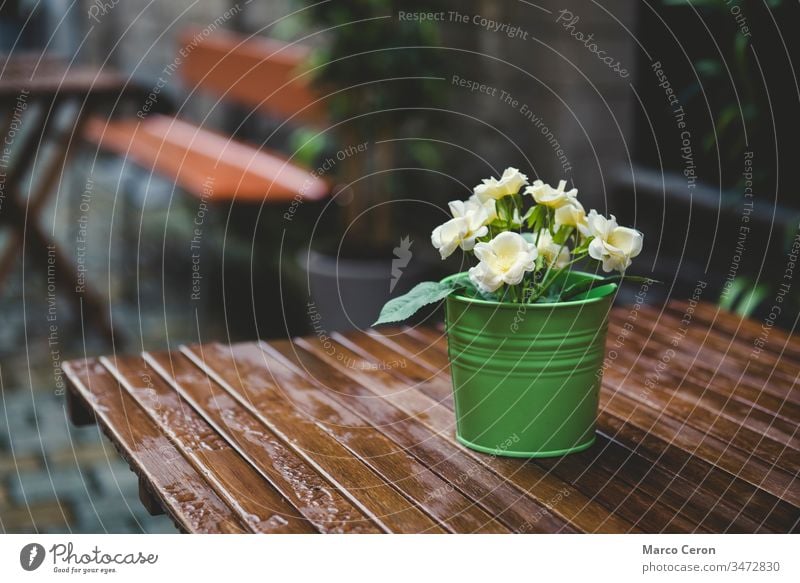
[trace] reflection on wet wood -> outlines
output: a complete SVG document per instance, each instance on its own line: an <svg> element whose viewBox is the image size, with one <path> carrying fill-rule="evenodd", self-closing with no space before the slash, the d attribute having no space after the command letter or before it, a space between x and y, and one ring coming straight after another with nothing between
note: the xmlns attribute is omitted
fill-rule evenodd
<svg viewBox="0 0 800 583"><path fill-rule="evenodd" d="M94 359L66 362L64 368L70 382L70 388L75 398L86 399L84 405L92 409L105 432L139 476L159 498L162 505L182 530L189 532L209 532L240 533L248 530L232 511L208 486L205 480L185 459L175 446L155 425L118 384L108 371Z"/></svg>
<svg viewBox="0 0 800 583"><path fill-rule="evenodd" d="M67 363L71 405L77 422L98 421L140 477L143 501L153 513L161 507L187 532L530 532L795 532L800 521L800 442L798 438L800 341L776 330L755 358L752 344L762 329L757 322L739 319L704 304L695 305L686 325L687 304L675 302L661 310L643 306L632 321L630 308L618 308L612 313L608 339L616 357L608 360L601 393L597 443L589 450L569 457L525 461L480 454L456 444L445 336L437 328L402 328L332 335L324 345L315 337L235 345L207 344L133 357L92 359Z"/></svg>

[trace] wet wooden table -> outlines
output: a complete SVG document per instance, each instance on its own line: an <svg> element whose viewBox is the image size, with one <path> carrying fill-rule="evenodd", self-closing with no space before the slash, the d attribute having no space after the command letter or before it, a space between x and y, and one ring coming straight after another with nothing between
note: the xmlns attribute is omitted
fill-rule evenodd
<svg viewBox="0 0 800 583"><path fill-rule="evenodd" d="M184 346L172 352L67 363L73 419L79 423L97 420L140 478L141 498L151 511L167 511L181 529L188 532L431 532L796 532L800 515L798 420L800 416L800 340L773 327L759 352L762 323L735 318L708 305L669 304L664 310L616 308L611 319L597 443L589 451L559 459L524 460L496 457L467 450L456 443L445 339L433 328L397 329L250 344Z"/></svg>

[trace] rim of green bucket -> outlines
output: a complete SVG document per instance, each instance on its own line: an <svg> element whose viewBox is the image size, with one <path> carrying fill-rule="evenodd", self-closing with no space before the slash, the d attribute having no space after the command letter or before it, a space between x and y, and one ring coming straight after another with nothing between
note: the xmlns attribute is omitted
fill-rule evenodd
<svg viewBox="0 0 800 583"><path fill-rule="evenodd" d="M519 310L520 306L525 306L525 309L548 309L559 306L573 306L588 305L601 302L605 300L618 289L618 285L613 282L607 285L614 285L613 289L609 289L608 293L598 297L561 302L524 304L509 302L502 302L473 298L457 294L450 295L447 299L453 299L461 302L482 305L491 306L499 308ZM573 273L588 277L588 278L600 281L604 278L598 275L579 271L574 271ZM441 283L446 283L468 272L461 272L446 277L441 280Z"/></svg>

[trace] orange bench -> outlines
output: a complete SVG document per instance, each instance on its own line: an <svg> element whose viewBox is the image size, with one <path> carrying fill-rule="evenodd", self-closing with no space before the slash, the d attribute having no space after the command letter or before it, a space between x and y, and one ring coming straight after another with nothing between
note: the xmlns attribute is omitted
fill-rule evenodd
<svg viewBox="0 0 800 583"><path fill-rule="evenodd" d="M268 151L169 116L152 114L123 120L108 120L96 117L89 120L84 135L92 143L130 159L147 170L164 175L195 196L204 198L211 190L215 201L284 203L291 200L318 200L327 196L331 189L325 181L276 152ZM319 123L325 118L317 98L307 85L306 77L298 75L298 68L308 58L308 49L262 38L245 39L232 33L218 32L208 35L196 29L189 29L180 36L181 49L175 62L182 77L190 90L195 88L213 93L221 100L248 107L271 116L309 123Z"/></svg>

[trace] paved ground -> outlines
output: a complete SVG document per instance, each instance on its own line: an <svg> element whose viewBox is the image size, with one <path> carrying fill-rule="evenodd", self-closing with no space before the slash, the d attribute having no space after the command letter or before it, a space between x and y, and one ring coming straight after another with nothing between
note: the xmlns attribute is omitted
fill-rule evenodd
<svg viewBox="0 0 800 583"><path fill-rule="evenodd" d="M19 259L12 277L0 287L0 533L97 533L176 532L172 522L164 516L150 517L138 499L138 485L135 476L96 426L75 429L66 418L64 398L57 389L48 337L49 325L45 275L36 271L36 264L28 258L24 277ZM111 209L114 198L102 185L114 182L97 178L92 201L87 265L94 282L107 282L108 266L126 266L119 257L123 244L111 249L113 261L107 259ZM144 309L140 314L124 288L130 282L119 270L111 279L116 285L102 290L113 298L115 318L128 329L142 331L142 344L158 347L164 340L164 314L150 296L159 297L160 289L153 290L143 302ZM68 302L59 300L57 305L58 347L62 358L73 358L84 353L99 354L112 352L108 345L90 335L85 346L79 320ZM67 254L74 248L75 236L74 213L65 212L63 199L55 232ZM170 323L177 339L181 339L180 330ZM125 322L126 311L132 315Z"/></svg>
<svg viewBox="0 0 800 583"><path fill-rule="evenodd" d="M63 297L65 291L56 285L57 304L48 303L48 282L39 262L26 256L25 268L19 258L10 279L0 283L0 532L116 532L171 532L175 530L166 517L149 517L138 500L138 487L134 475L96 428L72 428L65 416L63 395L59 394L52 351L55 347L61 360L112 353L112 345L83 328L73 304ZM40 222L54 232L63 253L74 263L79 241L85 240L86 281L109 300L116 328L126 336L127 344L120 351L156 350L179 343L226 339L226 327L219 310L202 303L197 307L201 321L187 301L192 272L186 259L198 202L176 195L168 214L165 209L173 193L169 184L140 177L134 168L120 180L119 167L112 159L95 166L90 193L85 188L85 177L74 176L70 187L63 188L57 206L54 198ZM216 264L211 250L219 247L211 217L207 217L208 231L204 233L209 271ZM8 243L7 229L0 229L0 250ZM49 343L53 324L57 328L55 345ZM72 166L82 172L86 167L85 159ZM172 262L162 266L161 252ZM125 196L114 194L118 183ZM240 262L249 268L249 260Z"/></svg>
<svg viewBox="0 0 800 583"><path fill-rule="evenodd" d="M10 390L1 394L0 411L0 529L7 533L39 532L44 533L95 533L176 532L172 522L164 516L149 516L139 501L137 479L96 426L75 428L67 420L63 399L49 391Z"/></svg>

